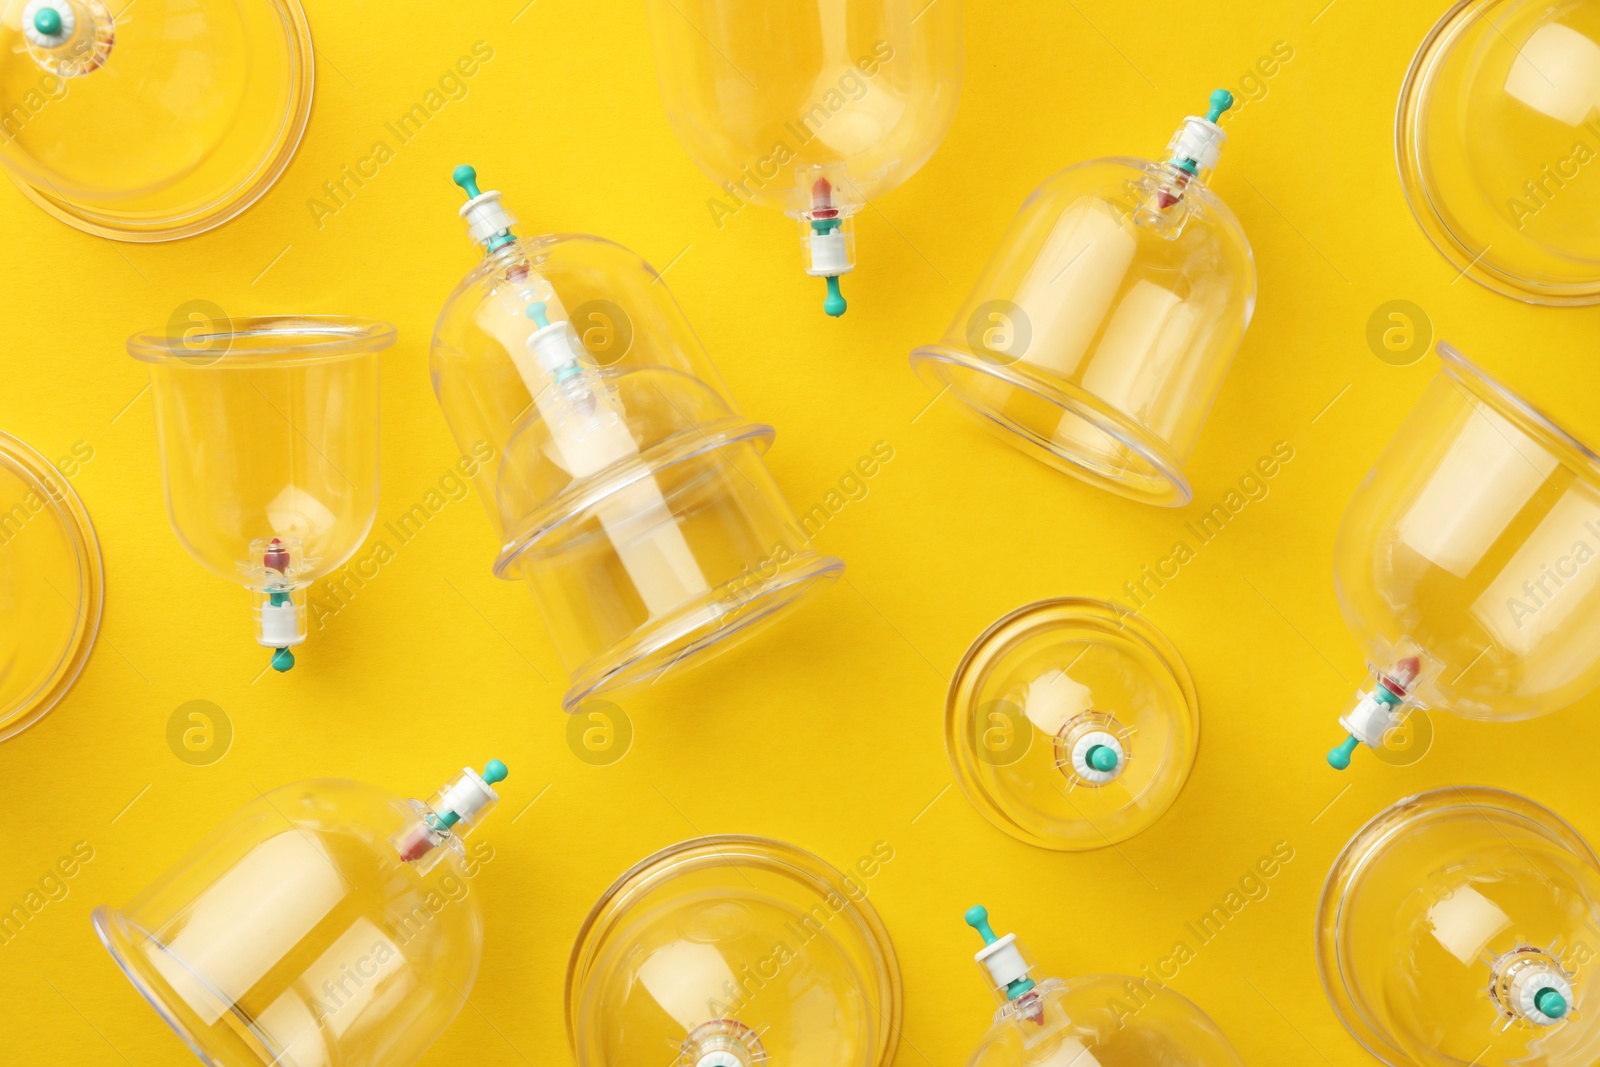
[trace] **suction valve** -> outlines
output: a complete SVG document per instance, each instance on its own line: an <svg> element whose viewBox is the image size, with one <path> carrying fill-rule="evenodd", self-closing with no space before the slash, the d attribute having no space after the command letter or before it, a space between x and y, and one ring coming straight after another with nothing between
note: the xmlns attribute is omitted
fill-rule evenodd
<svg viewBox="0 0 1600 1067"><path fill-rule="evenodd" d="M59 77L72 78L90 73L105 63L116 40L114 17L101 0L29 0L22 8L20 22L12 24L21 30L25 45L19 52L27 52L41 68Z"/></svg>
<svg viewBox="0 0 1600 1067"><path fill-rule="evenodd" d="M826 176L816 178L811 191L812 205L803 228L808 231L805 249L807 274L825 278L827 289L823 310L830 316L836 318L844 314L848 306L840 287L840 276L852 270L855 263L851 220L838 206L833 185Z"/></svg>
<svg viewBox="0 0 1600 1067"><path fill-rule="evenodd" d="M437 810L437 829L448 829L460 821L473 823L481 811L499 799L492 786L508 777L508 768L501 760L493 759L487 763L481 775L469 768L463 768L463 774L443 794L442 803Z"/></svg>
<svg viewBox="0 0 1600 1067"><path fill-rule="evenodd" d="M451 836L463 836L474 828L500 799L492 786L508 778L508 768L504 762L492 758L481 774L469 767L430 798L426 804L415 800L411 803L421 818L390 837L405 863L418 863L418 868L425 871L436 862L435 850Z"/></svg>
<svg viewBox="0 0 1600 1067"><path fill-rule="evenodd" d="M256 599L257 643L271 649L270 668L280 673L290 671L297 663L292 648L306 641L305 594L299 586L304 559L298 538L274 537L253 542L250 547L252 562L246 571L251 575Z"/></svg>
<svg viewBox="0 0 1600 1067"><path fill-rule="evenodd" d="M1171 147L1173 154L1172 163L1192 175L1214 170L1220 159L1222 149L1227 139L1226 134L1217 124L1221 116L1234 105L1234 97L1227 89L1217 89L1210 95L1210 108L1205 118L1190 116L1175 136Z"/></svg>
<svg viewBox="0 0 1600 1067"><path fill-rule="evenodd" d="M983 939L985 947L973 957L986 971L994 983L997 990L1003 990L1007 998L1016 1000L1034 988L1035 982L1029 975L1032 967L1016 940L1015 933L997 936L990 925L986 908L982 906L974 906L965 913L965 922L976 930Z"/></svg>
<svg viewBox="0 0 1600 1067"><path fill-rule="evenodd" d="M1327 761L1335 770L1346 770L1350 765L1352 755L1359 744L1380 748L1387 733L1402 721L1406 710L1408 693L1422 670L1419 656L1406 656L1385 673L1376 673L1373 685L1357 695L1356 704L1338 721L1348 734L1345 740L1328 752Z"/></svg>
<svg viewBox="0 0 1600 1067"><path fill-rule="evenodd" d="M1538 1026L1551 1026L1559 1022L1569 1014L1572 1005L1573 989L1569 980L1558 968L1553 959L1537 958L1514 970L1509 983L1508 998L1511 1012Z"/></svg>
<svg viewBox="0 0 1600 1067"><path fill-rule="evenodd" d="M467 223L470 237L491 252L515 241L515 237L510 231L517 221L501 204L501 194L497 191L480 192L475 169L467 164L454 168L452 179L467 195L468 201L458 212Z"/></svg>
<svg viewBox="0 0 1600 1067"><path fill-rule="evenodd" d="M57 48L66 43L76 31L76 14L71 5L62 0L33 0L23 11L23 29L26 39L37 47L47 49Z"/></svg>
<svg viewBox="0 0 1600 1067"><path fill-rule="evenodd" d="M1082 781L1094 786L1105 785L1120 776L1128 758L1119 734L1092 724L1086 724L1088 728L1083 726L1065 731L1072 774ZM1105 722L1105 726L1113 726L1113 722Z"/></svg>

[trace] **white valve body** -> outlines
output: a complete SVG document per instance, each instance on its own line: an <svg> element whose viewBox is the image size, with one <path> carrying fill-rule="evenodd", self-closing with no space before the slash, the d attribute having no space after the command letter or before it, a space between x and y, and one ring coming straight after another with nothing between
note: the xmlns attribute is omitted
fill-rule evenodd
<svg viewBox="0 0 1600 1067"><path fill-rule="evenodd" d="M1363 694L1359 703L1339 720L1340 726L1362 743L1372 748L1381 747L1384 735L1400 721L1401 705L1392 706L1378 699L1371 694Z"/></svg>
<svg viewBox="0 0 1600 1067"><path fill-rule="evenodd" d="M463 768L463 774L443 794L443 806L446 810L454 812L462 822L471 824L481 809L487 805L498 801L498 795L473 768Z"/></svg>
<svg viewBox="0 0 1600 1067"><path fill-rule="evenodd" d="M262 604L258 610L258 644L272 648L285 648L301 645L307 638L300 630L300 609L291 600L281 605Z"/></svg>
<svg viewBox="0 0 1600 1067"><path fill-rule="evenodd" d="M1009 933L989 944L975 954L975 960L985 968L998 988L1004 989L1014 982L1028 977L1028 963L1016 943L1015 933Z"/></svg>
<svg viewBox="0 0 1600 1067"><path fill-rule="evenodd" d="M1198 116L1188 116L1172 143L1172 154L1174 159L1192 159L1200 171L1207 172L1214 170L1220 160L1227 136L1220 126Z"/></svg>
<svg viewBox="0 0 1600 1067"><path fill-rule="evenodd" d="M848 273L854 268L849 257L848 241L841 225L825 233L812 233L808 241L809 261L806 270L807 275L823 277L836 276Z"/></svg>
<svg viewBox="0 0 1600 1067"><path fill-rule="evenodd" d="M481 245L486 245L496 236L507 231L516 224L516 219L501 203L500 191L491 190L483 193L464 204L459 211L460 216L466 221L470 237Z"/></svg>

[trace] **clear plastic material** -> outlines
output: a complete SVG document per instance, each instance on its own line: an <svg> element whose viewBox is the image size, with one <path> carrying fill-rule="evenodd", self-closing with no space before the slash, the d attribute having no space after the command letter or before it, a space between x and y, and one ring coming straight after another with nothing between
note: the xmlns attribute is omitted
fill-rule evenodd
<svg viewBox="0 0 1600 1067"><path fill-rule="evenodd" d="M1595 966L1595 921L1600 915L1600 861L1580 836L1556 815L1524 797L1491 789L1451 787L1411 797L1384 811L1353 837L1333 865L1320 902L1317 948L1324 986L1341 1021L1370 1053L1389 1064L1423 1067L1577 1067L1600 1059L1600 1014L1592 1008L1600 992Z"/></svg>
<svg viewBox="0 0 1600 1067"><path fill-rule="evenodd" d="M10 0L0 13L0 165L30 198L62 221L98 235L129 241L158 241L196 234L232 218L260 197L285 169L301 138L310 110L314 67L310 35L298 0L139 0L137 8L91 0Z"/></svg>
<svg viewBox="0 0 1600 1067"><path fill-rule="evenodd" d="M1125 1067L1243 1067L1243 1062L1216 1024L1192 1002L1155 981L1115 975L1095 975L1067 979L1043 977L1013 934L994 940L983 908L969 910L968 923L981 928L988 943L977 959L1000 1004L989 1028L967 1062L967 1067ZM996 960L1008 960L1013 969L995 967ZM1008 980L996 986L996 971Z"/></svg>
<svg viewBox="0 0 1600 1067"><path fill-rule="evenodd" d="M719 228L751 202L775 208L798 220L804 269L830 281L826 312L837 317L846 309L836 278L855 267L853 219L869 202L904 183L932 156L951 124L960 92L962 53L959 0L795 0L781 4L752 4L745 0L647 0L661 94L671 126L690 158L722 188L707 204Z"/></svg>
<svg viewBox="0 0 1600 1067"><path fill-rule="evenodd" d="M1117 843L1151 826L1172 805L1187 779L1199 742L1199 710L1194 684L1174 646L1141 616L1119 605L1084 598L1059 598L1026 605L997 621L972 644L952 679L946 709L946 748L957 778L968 798L991 823L1020 840L1054 850L1086 850Z"/></svg>
<svg viewBox="0 0 1600 1067"><path fill-rule="evenodd" d="M1376 747L1412 706L1423 706L1481 720L1517 720L1546 714L1575 702L1600 682L1600 458L1449 346L1439 345L1442 369L1347 507L1336 544L1334 582L1345 621L1360 643L1372 674L1341 721L1353 739L1329 757L1343 767L1356 741Z"/></svg>
<svg viewBox="0 0 1600 1067"><path fill-rule="evenodd" d="M753 1067L763 1061L795 1067L889 1067L902 1025L899 971L886 931L867 900L869 880L894 853L881 842L848 877L803 850L770 839L716 835L681 843L647 858L618 879L592 910L578 936L568 968L565 1003L568 1031L577 1067Z"/></svg>
<svg viewBox="0 0 1600 1067"><path fill-rule="evenodd" d="M1157 1064L1178 1067L1243 1067L1243 1061L1217 1025L1190 1001L1169 988L1120 975L1094 975L1065 980L1046 978L1021 1001L998 1008L991 1026L967 1061L967 1067L1117 1067L1124 1064Z"/></svg>
<svg viewBox="0 0 1600 1067"><path fill-rule="evenodd" d="M585 234L514 239L497 192L479 193L469 167L457 173L472 197L464 210L470 232L492 250L453 291L436 325L431 364L435 390L501 544L495 574L528 582L572 683L562 703L570 712L595 693L645 680L731 646L839 575L844 564L815 552L761 458L774 432L739 413L660 277L633 252Z"/></svg>
<svg viewBox="0 0 1600 1067"><path fill-rule="evenodd" d="M1461 0L1439 21L1417 52L1400 97L1396 135L1400 175L1413 213L1432 242L1457 270L1495 291L1530 303L1560 305L1600 302L1600 230L1584 175L1600 155L1600 4L1592 0Z"/></svg>
<svg viewBox="0 0 1600 1067"><path fill-rule="evenodd" d="M0 432L0 741L22 731L48 713L69 691L88 659L100 626L104 580L98 542L88 516L75 492L55 466L21 441Z"/></svg>
<svg viewBox="0 0 1600 1067"><path fill-rule="evenodd" d="M1183 470L1254 311L1256 278L1251 247L1238 221L1207 183L1226 136L1213 120L1192 116L1173 138L1168 162L1121 158L1095 160L1070 167L1046 181L1027 202L941 341L913 351L911 364L933 389L950 391L966 412L1020 450L1062 471L1141 502L1177 507L1193 497ZM1213 104L1212 119L1221 114L1223 92Z"/></svg>
<svg viewBox="0 0 1600 1067"><path fill-rule="evenodd" d="M233 1067L403 1067L416 1062L451 1022L471 991L482 953L483 919L473 880L486 853L461 841L479 823L354 781L320 780L287 785L250 801L124 909L97 908L92 919L102 941L137 989L205 1063ZM483 777L467 770L445 793L467 779L494 796L486 780L499 780L493 764Z"/></svg>
<svg viewBox="0 0 1600 1067"><path fill-rule="evenodd" d="M344 563L363 542L376 516L379 460L379 353L394 342L393 326L369 320L309 316L208 321L178 334L175 330L138 334L127 341L130 354L149 365L168 514L177 536L192 557L215 575L243 584L254 596L257 643L275 650L273 668L287 671L295 660L289 649L306 640L306 588Z"/></svg>

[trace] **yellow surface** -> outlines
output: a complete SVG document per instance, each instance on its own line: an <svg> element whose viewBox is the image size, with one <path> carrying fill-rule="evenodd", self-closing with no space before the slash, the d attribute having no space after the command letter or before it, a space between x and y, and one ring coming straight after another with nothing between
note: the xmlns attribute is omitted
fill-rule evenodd
<svg viewBox="0 0 1600 1067"><path fill-rule="evenodd" d="M182 1065L189 1055L112 966L87 924L94 904L125 902L254 790L307 776L346 775L422 796L462 763L500 755L512 768L479 880L490 931L478 987L427 1063L566 1063L561 987L572 934L596 896L632 860L692 834L742 830L793 840L842 867L887 841L895 852L870 889L899 949L907 1001L899 1064L961 1067L991 1011L960 913L980 900L1055 973L1140 972L1187 939L1196 951L1171 984L1203 1005L1253 1064L1370 1063L1325 1005L1310 930L1325 868L1356 825L1403 794L1442 783L1479 782L1528 792L1600 839L1591 754L1600 743L1597 697L1536 723L1488 727L1437 716L1434 751L1407 770L1361 758L1344 777L1321 764L1362 666L1333 597L1330 556L1341 508L1438 366L1433 356L1402 369L1376 359L1364 338L1372 310L1392 298L1416 301L1437 329L1590 442L1600 439L1593 342L1600 311L1527 309L1461 280L1425 242L1403 202L1392 159L1392 106L1412 50L1444 5L1262 0L1190 7L1087 0L972 5L966 14L966 86L953 131L922 174L864 214L846 318L823 317L821 282L800 275L794 223L750 207L716 228L705 202L715 191L675 145L658 104L642 6L630 0L499 0L446 7L412 0L387 6L313 3L319 88L307 140L278 187L233 225L175 246L129 247L82 236L0 188L0 301L6 328L0 425L55 458L93 449L72 477L100 531L108 573L104 633L78 689L41 724L0 748L8 816L0 904L19 902L76 846L94 855L0 952L0 1063ZM880 440L895 457L825 525L817 546L848 561L847 580L755 645L624 701L636 735L627 757L607 768L582 763L567 746L559 670L526 591L488 573L495 546L477 501L449 501L403 546L382 530L446 480L457 458L425 371L433 316L476 254L463 238L449 168L471 160L522 216L524 230L588 230L632 246L661 268L746 411L779 427L771 467L798 510L820 502ZM1281 42L1294 52L1236 117L1216 184L1253 239L1262 281L1257 314L1190 466L1197 502L1181 512L1145 508L1071 481L989 439L912 379L907 351L939 335L1018 205L1049 172L1088 156L1155 153L1216 83L1234 87ZM401 330L384 363L383 483L378 532L395 553L306 646L292 675L258 677L267 657L251 643L247 594L193 564L170 533L161 500L145 368L123 354L123 338L202 298L236 314L305 311L384 317ZM1294 458L1150 603L1146 614L1182 649L1202 698L1202 745L1190 784L1161 824L1116 849L1062 856L1019 844L992 829L952 786L940 726L947 678L970 640L1007 609L1048 594L1126 597L1123 588L1281 441ZM307 200L358 160L480 40L494 55L338 212L314 221ZM168 717L191 699L222 707L237 734L225 759L196 768L168 749ZM1187 930L1281 841L1294 858L1204 947Z"/></svg>

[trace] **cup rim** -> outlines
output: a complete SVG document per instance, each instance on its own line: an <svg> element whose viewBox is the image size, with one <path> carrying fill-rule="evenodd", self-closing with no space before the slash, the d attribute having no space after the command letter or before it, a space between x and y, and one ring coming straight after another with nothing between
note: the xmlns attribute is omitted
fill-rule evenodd
<svg viewBox="0 0 1600 1067"><path fill-rule="evenodd" d="M1596 488L1600 490L1600 455L1558 424L1547 414L1524 399L1473 362L1451 343L1441 340L1435 347L1441 361L1441 371L1516 425Z"/></svg>
<svg viewBox="0 0 1600 1067"><path fill-rule="evenodd" d="M126 342L128 354L137 360L152 364L176 364L198 369L307 365L363 357L382 351L395 343L397 332L393 324L380 320L344 316L311 314L214 318L193 330L176 328L178 324L134 334Z"/></svg>
<svg viewBox="0 0 1600 1067"><path fill-rule="evenodd" d="M912 368L931 388L953 389L964 413L1020 451L1084 482L1140 503L1176 508L1192 503L1193 491L1179 459L1163 441L1094 394L1066 380L1050 380L1015 364L995 364L964 349L938 343L915 348L909 357ZM1024 427L1000 414L973 403L946 372L953 369L990 376L1077 416L1130 450L1151 469L1148 474L1108 473L1086 461L1077 451L1039 440Z"/></svg>
<svg viewBox="0 0 1600 1067"><path fill-rule="evenodd" d="M30 486L63 529L78 561L79 597L76 628L65 644L54 668L36 690L11 704L0 704L0 743L18 734L40 721L72 690L87 665L99 635L104 602L105 579L103 558L93 523L80 497L67 479L42 455L24 441L0 430L0 466Z"/></svg>

